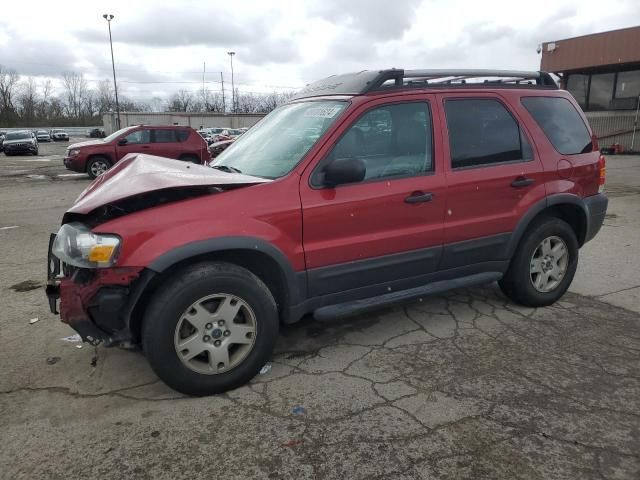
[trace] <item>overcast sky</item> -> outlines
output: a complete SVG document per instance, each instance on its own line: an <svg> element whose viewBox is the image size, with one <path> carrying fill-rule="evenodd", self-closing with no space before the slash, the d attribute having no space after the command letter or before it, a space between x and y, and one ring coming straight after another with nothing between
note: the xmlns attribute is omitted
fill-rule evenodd
<svg viewBox="0 0 640 480"><path fill-rule="evenodd" d="M4 1L0 12L0 64L24 75L32 75L42 79L59 77L63 71L81 71L90 82L111 78L107 25L101 14L115 14L112 26L119 92L132 98L162 97L181 88L201 89L203 62L207 62L205 79L210 89L219 91L220 72L230 83L229 49L237 52L234 61L236 85L242 90L258 92L298 88L309 82L335 73L392 67L415 68L459 67L537 69L540 60L535 48L541 42L640 24L640 0L579 0L531 1L497 0L254 0L218 2L120 1L100 2L110 6L101 9L95 1Z"/></svg>

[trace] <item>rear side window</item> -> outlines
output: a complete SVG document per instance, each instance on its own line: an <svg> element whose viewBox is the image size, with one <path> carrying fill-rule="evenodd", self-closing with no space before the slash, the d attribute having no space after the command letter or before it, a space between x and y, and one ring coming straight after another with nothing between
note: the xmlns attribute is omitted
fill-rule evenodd
<svg viewBox="0 0 640 480"><path fill-rule="evenodd" d="M171 143L175 142L175 131L171 129L154 129L154 143Z"/></svg>
<svg viewBox="0 0 640 480"><path fill-rule="evenodd" d="M450 144L452 168L464 168L508 162L521 161L532 159L532 150L525 136L514 118L499 101L490 99L454 99L445 101L445 110Z"/></svg>
<svg viewBox="0 0 640 480"><path fill-rule="evenodd" d="M175 132L177 136L178 142L182 142L186 141L189 137L190 133L190 131L185 129L180 129L182 130L176 130Z"/></svg>
<svg viewBox="0 0 640 480"><path fill-rule="evenodd" d="M564 155L587 153L593 150L592 141L587 128L579 114L569 100L559 97L526 97L521 99L523 105L542 129L549 140L557 151Z"/></svg>

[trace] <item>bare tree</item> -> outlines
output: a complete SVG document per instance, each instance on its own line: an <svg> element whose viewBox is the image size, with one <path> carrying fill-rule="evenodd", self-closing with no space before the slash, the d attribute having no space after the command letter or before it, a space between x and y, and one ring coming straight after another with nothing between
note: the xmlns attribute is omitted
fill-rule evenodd
<svg viewBox="0 0 640 480"><path fill-rule="evenodd" d="M190 106L194 103L193 95L190 91L182 89L178 91L178 92L171 96L167 104L167 110L174 112L185 112L189 111Z"/></svg>
<svg viewBox="0 0 640 480"><path fill-rule="evenodd" d="M109 80L103 80L98 83L97 90L97 95L98 113L103 114L107 112L115 110L115 95L113 87Z"/></svg>
<svg viewBox="0 0 640 480"><path fill-rule="evenodd" d="M17 92L17 88L19 80L19 76L15 70L7 70L0 64L0 120L7 122L18 115L17 114L14 103Z"/></svg>
<svg viewBox="0 0 640 480"><path fill-rule="evenodd" d="M18 99L20 116L27 121L33 121L36 116L36 110L38 102L38 98L37 85L33 77L27 77L27 79L20 84Z"/></svg>
<svg viewBox="0 0 640 480"><path fill-rule="evenodd" d="M49 107L51 94L52 90L52 86L51 81L48 79L42 83L41 88L41 92L36 109L37 115L40 119L45 119L50 117Z"/></svg>
<svg viewBox="0 0 640 480"><path fill-rule="evenodd" d="M80 74L73 72L63 72L63 85L65 94L67 111L69 116L79 118L82 114L83 103L87 93L87 83L82 74Z"/></svg>

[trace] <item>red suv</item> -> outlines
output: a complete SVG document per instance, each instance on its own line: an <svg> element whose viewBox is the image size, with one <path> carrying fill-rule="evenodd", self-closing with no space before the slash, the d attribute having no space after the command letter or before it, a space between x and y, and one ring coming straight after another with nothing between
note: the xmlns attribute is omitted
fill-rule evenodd
<svg viewBox="0 0 640 480"><path fill-rule="evenodd" d="M95 178L103 173L129 153L143 153L198 163L204 163L210 159L206 142L196 131L189 127L177 126L149 126L141 125L124 128L102 139L97 139L73 144L68 147L64 162L66 168L77 172L88 173L91 178Z"/></svg>
<svg viewBox="0 0 640 480"><path fill-rule="evenodd" d="M291 323L310 313L321 319L345 316L447 290L496 281L512 301L535 308L551 304L566 292L576 271L579 248L596 235L604 219L608 201L602 192L605 172L604 160L576 101L544 72L392 70L333 76L308 86L287 104L276 109L206 167L149 157L128 157L87 189L63 218L61 229L50 240L48 297L54 313L60 301L60 317L92 344L141 344L156 374L175 390L198 395L221 392L249 381L271 356L281 323Z"/></svg>

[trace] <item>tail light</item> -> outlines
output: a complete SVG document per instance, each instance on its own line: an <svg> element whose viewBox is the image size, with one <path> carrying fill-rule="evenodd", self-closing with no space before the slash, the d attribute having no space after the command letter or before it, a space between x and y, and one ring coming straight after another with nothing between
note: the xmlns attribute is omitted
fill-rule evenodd
<svg viewBox="0 0 640 480"><path fill-rule="evenodd" d="M605 183L606 175L606 160L604 156L605 155L600 155L598 162L599 181L598 186L599 186L598 191L599 193L603 192Z"/></svg>

